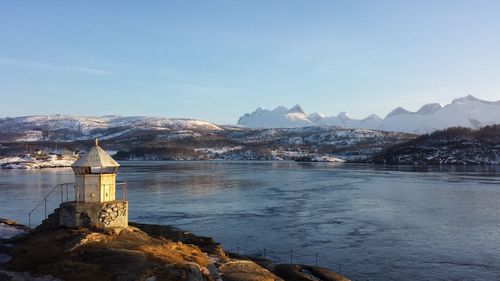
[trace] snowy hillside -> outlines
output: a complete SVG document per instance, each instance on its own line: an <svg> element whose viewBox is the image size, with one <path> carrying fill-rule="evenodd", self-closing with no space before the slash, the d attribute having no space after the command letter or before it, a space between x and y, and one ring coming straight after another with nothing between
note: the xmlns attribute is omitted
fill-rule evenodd
<svg viewBox="0 0 500 281"><path fill-rule="evenodd" d="M104 139L115 138L122 135L132 134L139 130L166 131L174 130L179 132L184 131L217 131L222 129L218 126L205 121L190 119L147 117L125 117L115 116L93 117L87 117L60 115L50 115L48 116L32 116L9 118L0 118L0 141L29 141L52 140L68 141L89 139L97 137Z"/></svg>
<svg viewBox="0 0 500 281"><path fill-rule="evenodd" d="M393 110L383 119L373 114L362 120L350 118L344 111L336 116L325 116L319 113L314 113L306 116L302 109L298 105L289 110L283 107L279 107L273 110L268 110L259 108L254 112L250 114L246 114L239 119L238 125L254 128L289 128L313 126L337 126L412 133L425 133L456 126L472 128L477 128L500 123L500 101L492 102L479 99L469 95L465 97L456 99L444 107L436 103L427 104L423 106L416 112L412 112L400 107Z"/></svg>

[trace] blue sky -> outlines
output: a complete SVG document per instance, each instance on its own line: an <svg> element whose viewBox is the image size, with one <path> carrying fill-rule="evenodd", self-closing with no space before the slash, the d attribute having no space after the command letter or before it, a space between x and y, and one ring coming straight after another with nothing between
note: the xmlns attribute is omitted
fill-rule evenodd
<svg viewBox="0 0 500 281"><path fill-rule="evenodd" d="M470 94L488 100L500 100L500 1L275 1L22 1L0 1L0 117L40 114L111 115L138 115L198 118L218 123L235 123L241 114L252 111L257 107L273 108L279 105L290 107L298 103L309 113L318 112L330 115L346 110L352 117L362 118L372 113L384 116L399 104L413 111L428 102L448 103L454 98Z"/></svg>

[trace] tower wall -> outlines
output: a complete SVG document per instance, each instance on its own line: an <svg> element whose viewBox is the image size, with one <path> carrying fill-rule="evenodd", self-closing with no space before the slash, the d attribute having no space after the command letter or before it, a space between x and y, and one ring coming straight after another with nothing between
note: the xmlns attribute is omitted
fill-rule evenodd
<svg viewBox="0 0 500 281"><path fill-rule="evenodd" d="M76 196L79 196L79 198L75 198L75 201L84 202L106 202L115 200L116 196L116 189L115 185L116 175L114 174L76 174L75 177L75 185L78 189Z"/></svg>
<svg viewBox="0 0 500 281"><path fill-rule="evenodd" d="M114 174L102 174L100 175L101 195L101 202L104 202L111 201L115 200L116 194L116 189L115 185L116 175Z"/></svg>
<svg viewBox="0 0 500 281"><path fill-rule="evenodd" d="M61 225L72 228L81 227L96 227L100 228L113 227L128 227L128 201L118 200L110 202L91 202L83 203L69 202L60 204L60 211L59 216Z"/></svg>

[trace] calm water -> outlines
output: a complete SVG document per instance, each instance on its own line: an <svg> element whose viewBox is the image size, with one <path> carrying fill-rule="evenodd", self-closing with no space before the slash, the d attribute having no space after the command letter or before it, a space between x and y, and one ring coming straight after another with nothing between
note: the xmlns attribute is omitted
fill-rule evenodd
<svg viewBox="0 0 500 281"><path fill-rule="evenodd" d="M339 165L280 162L129 162L123 164L119 174L119 181L127 181L129 185L130 219L134 221L174 225L201 235L212 236L226 248L243 253L260 253L279 261L289 262L291 248L293 261L315 264L317 252L319 264L337 270L340 262L342 273L355 280L500 280L500 167L430 167L388 167L364 165ZM36 171L0 171L0 217L8 217L27 224L27 213L50 187L58 183L73 181L73 173L66 168ZM59 196L55 195L48 205L53 209ZM44 209L33 218L39 223Z"/></svg>

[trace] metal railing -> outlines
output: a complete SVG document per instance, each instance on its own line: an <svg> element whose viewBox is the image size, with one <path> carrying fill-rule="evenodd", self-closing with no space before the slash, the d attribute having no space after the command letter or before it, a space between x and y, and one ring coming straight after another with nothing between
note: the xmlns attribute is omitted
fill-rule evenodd
<svg viewBox="0 0 500 281"><path fill-rule="evenodd" d="M291 249L288 251L279 251L266 249L266 248L254 250L241 248L241 247L234 248L224 248L227 253L237 254L238 256L242 256L266 259L273 263L282 264L286 263L293 264L308 264L318 266L320 266L334 270L340 275L342 275L343 268L342 267L342 262L333 260L329 257L317 252L316 253L304 252Z"/></svg>
<svg viewBox="0 0 500 281"><path fill-rule="evenodd" d="M128 196L128 186L127 182L117 182L115 185L116 187L121 186L122 188L122 200L126 201Z"/></svg>
<svg viewBox="0 0 500 281"><path fill-rule="evenodd" d="M62 183L56 185L45 195L43 199L39 201L37 205L28 213L28 226L31 230L31 219L32 215L43 203L44 207L44 219L47 219L47 201L50 196L59 188L61 193L61 203L70 202L69 189L71 185L74 189L75 195L74 195L76 203L78 204L82 201L80 197L80 190L75 183ZM126 201L128 196L128 187L127 182L119 182L114 185L117 187L121 186L122 190L121 194L122 200ZM66 196L64 196L64 192L66 192Z"/></svg>
<svg viewBox="0 0 500 281"><path fill-rule="evenodd" d="M44 218L47 219L47 200L50 195L54 193L54 191L60 188L61 196L61 203L65 202L64 199L64 191L66 191L66 202L70 201L69 200L69 186L73 186L74 188L74 183L62 183L56 185L45 195L43 199L39 201L39 202L28 214L28 226L31 230L31 217L34 212L42 205L43 202L44 206Z"/></svg>

